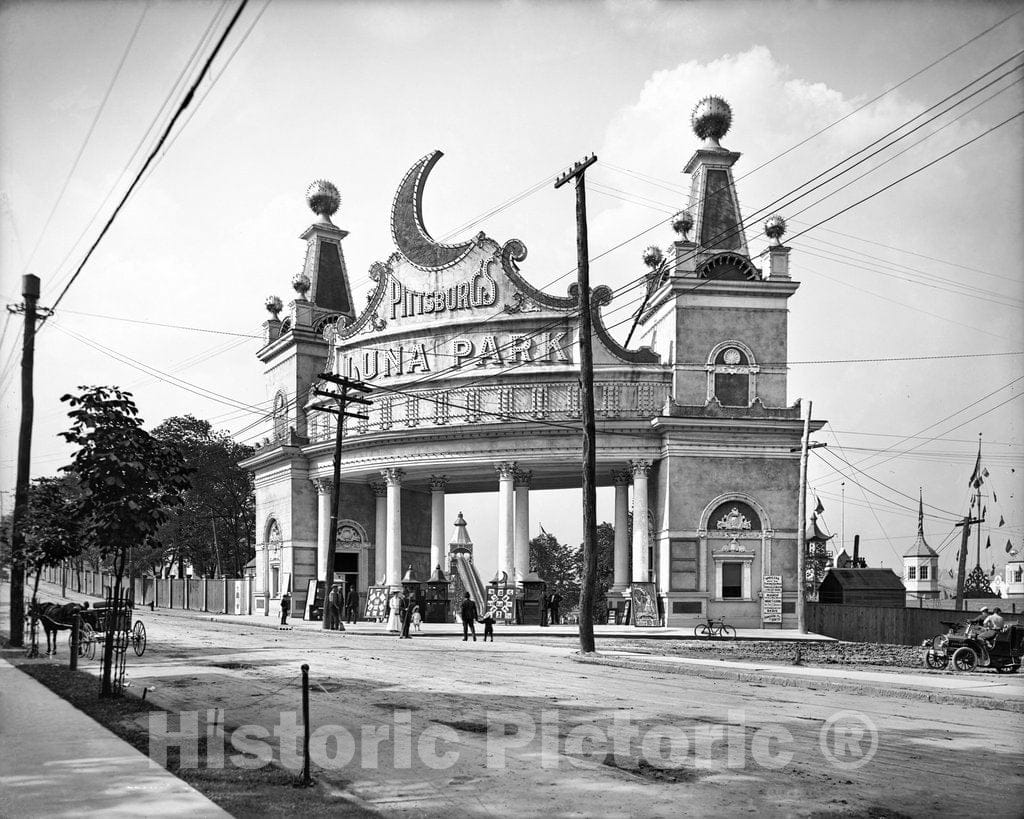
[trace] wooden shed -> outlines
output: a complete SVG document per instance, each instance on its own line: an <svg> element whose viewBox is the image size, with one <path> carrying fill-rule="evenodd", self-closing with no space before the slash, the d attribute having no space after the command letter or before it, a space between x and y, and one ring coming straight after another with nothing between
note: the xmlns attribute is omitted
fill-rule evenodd
<svg viewBox="0 0 1024 819"><path fill-rule="evenodd" d="M819 602L823 604L842 604L868 606L905 607L906 590L900 577L891 570L882 568L844 569L830 568L819 586Z"/></svg>

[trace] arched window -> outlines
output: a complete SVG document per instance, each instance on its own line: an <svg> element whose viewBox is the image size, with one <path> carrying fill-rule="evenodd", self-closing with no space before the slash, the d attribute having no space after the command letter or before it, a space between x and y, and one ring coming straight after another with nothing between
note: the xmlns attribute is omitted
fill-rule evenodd
<svg viewBox="0 0 1024 819"><path fill-rule="evenodd" d="M724 407L749 407L757 396L756 377L759 369L754 360L751 350L739 341L732 340L718 345L711 351L707 361L706 368L708 374L707 395L708 403L714 398Z"/></svg>
<svg viewBox="0 0 1024 819"><path fill-rule="evenodd" d="M720 600L752 600L752 566L755 555L754 550L744 545L743 539L760 539L762 523L758 513L747 503L736 498L718 505L708 518L708 534L712 541L712 556L715 567L715 597Z"/></svg>

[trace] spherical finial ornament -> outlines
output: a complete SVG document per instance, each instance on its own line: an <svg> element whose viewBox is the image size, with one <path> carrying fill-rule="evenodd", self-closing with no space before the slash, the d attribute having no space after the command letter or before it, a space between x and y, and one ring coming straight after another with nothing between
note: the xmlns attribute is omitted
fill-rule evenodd
<svg viewBox="0 0 1024 819"><path fill-rule="evenodd" d="M268 312L270 312L275 320L277 320L283 308L283 302L277 295L271 295L266 298L264 305Z"/></svg>
<svg viewBox="0 0 1024 819"><path fill-rule="evenodd" d="M689 211L684 210L679 212L672 217L671 226L676 233L682 237L683 241L688 240L688 234L693 226L693 217Z"/></svg>
<svg viewBox="0 0 1024 819"><path fill-rule="evenodd" d="M769 217L764 224L764 230L769 239L774 239L777 245L781 245L781 237L785 235L787 226L785 220L781 215L776 214Z"/></svg>
<svg viewBox="0 0 1024 819"><path fill-rule="evenodd" d="M691 124L694 132L699 138L717 146L720 140L728 131L731 125L732 115L731 108L725 100L716 96L709 96L699 101L691 113Z"/></svg>
<svg viewBox="0 0 1024 819"><path fill-rule="evenodd" d="M307 189L306 196L307 204L314 213L320 216L326 221L338 210L340 203L340 195L336 186L329 181L320 179L313 182Z"/></svg>
<svg viewBox="0 0 1024 819"><path fill-rule="evenodd" d="M301 298L305 299L307 294L311 287L311 281L308 275L307 276L303 270L293 276L291 283L295 291L298 293Z"/></svg>
<svg viewBox="0 0 1024 819"><path fill-rule="evenodd" d="M663 263L663 254L660 248L652 245L646 248L643 252L642 257L644 264L653 270Z"/></svg>

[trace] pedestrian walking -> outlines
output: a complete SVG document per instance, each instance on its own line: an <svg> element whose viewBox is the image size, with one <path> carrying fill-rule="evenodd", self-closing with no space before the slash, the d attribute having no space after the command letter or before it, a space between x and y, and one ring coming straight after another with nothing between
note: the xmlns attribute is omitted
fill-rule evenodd
<svg viewBox="0 0 1024 819"><path fill-rule="evenodd" d="M354 583L349 588L345 598L345 610L346 618L349 623L356 623L358 618L359 593Z"/></svg>
<svg viewBox="0 0 1024 819"><path fill-rule="evenodd" d="M467 641L469 633L472 633L473 641L477 640L475 628L475 622L478 616L478 610L476 604L470 597L469 592L465 592L460 611L464 634L463 641Z"/></svg>
<svg viewBox="0 0 1024 819"><path fill-rule="evenodd" d="M484 625L483 641L486 642L489 636L492 644L494 640L494 629L495 619L493 611L488 610L479 622Z"/></svg>
<svg viewBox="0 0 1024 819"><path fill-rule="evenodd" d="M410 629L413 613L413 606L407 601L403 609L402 620L402 630L400 638L405 639L411 639Z"/></svg>
<svg viewBox="0 0 1024 819"><path fill-rule="evenodd" d="M281 613L280 626L287 626L287 619L290 612L291 598L289 593L285 592L281 597L280 602L280 611Z"/></svg>
<svg viewBox="0 0 1024 819"><path fill-rule="evenodd" d="M541 610L540 614L541 618L540 627L547 627L549 624L549 600L546 593L542 593L541 600Z"/></svg>
<svg viewBox="0 0 1024 819"><path fill-rule="evenodd" d="M402 612L401 609L403 602L401 593L396 591L391 596L388 601L388 631L391 633L400 633L402 623L401 616Z"/></svg>
<svg viewBox="0 0 1024 819"><path fill-rule="evenodd" d="M412 624L415 631L418 632L421 630L420 627L422 622L422 618L419 606L417 605L413 607L412 616Z"/></svg>
<svg viewBox="0 0 1024 819"><path fill-rule="evenodd" d="M328 629L333 630L337 629L339 618L339 609L340 601L339 586L333 585L330 590L327 599L327 603L325 615Z"/></svg>
<svg viewBox="0 0 1024 819"><path fill-rule="evenodd" d="M556 591L552 595L549 602L550 616L550 621L552 625L559 625L559 608L561 600L560 594Z"/></svg>

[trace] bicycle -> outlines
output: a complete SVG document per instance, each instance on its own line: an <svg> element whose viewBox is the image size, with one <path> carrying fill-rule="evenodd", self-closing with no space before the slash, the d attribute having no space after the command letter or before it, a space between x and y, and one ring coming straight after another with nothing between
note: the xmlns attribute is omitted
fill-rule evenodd
<svg viewBox="0 0 1024 819"><path fill-rule="evenodd" d="M724 622L724 618L719 618L715 620L709 617L706 622L695 627L694 632L694 637L703 637L707 638L720 637L735 639L736 635L735 629Z"/></svg>

